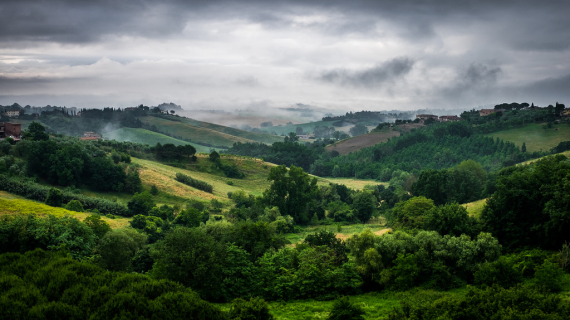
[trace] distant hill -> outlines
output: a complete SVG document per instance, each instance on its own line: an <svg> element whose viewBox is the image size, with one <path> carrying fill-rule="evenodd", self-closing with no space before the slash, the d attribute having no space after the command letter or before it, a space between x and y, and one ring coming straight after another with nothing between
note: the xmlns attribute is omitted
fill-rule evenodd
<svg viewBox="0 0 570 320"><path fill-rule="evenodd" d="M339 154L344 155L348 154L348 153L357 151L363 148L371 146L388 141L390 138L399 136L401 134L397 131L391 130L383 130L379 132L373 132L355 137L349 139L343 140L332 145L327 146L326 148L329 152L334 150L339 152Z"/></svg>
<svg viewBox="0 0 570 320"><path fill-rule="evenodd" d="M212 148L194 143L194 144L181 140L170 137L166 135L139 128L130 128L125 127L112 131L103 134L103 137L120 141L126 141L145 144L153 146L158 143L165 144L170 143L176 145L181 145L190 144L195 147L198 153L204 152L209 153Z"/></svg>
<svg viewBox="0 0 570 320"><path fill-rule="evenodd" d="M183 111L182 107L171 102L169 103L163 103L157 106L159 108L164 111L168 111L172 110L177 111Z"/></svg>
<svg viewBox="0 0 570 320"><path fill-rule="evenodd" d="M248 132L237 129L198 121L179 117L157 117L149 116L147 117L141 117L140 120L147 125L156 127L158 131L167 133L175 137L180 137L187 140L210 144L216 146L220 146L231 147L234 142L258 142L270 144L277 141L282 141L283 137Z"/></svg>

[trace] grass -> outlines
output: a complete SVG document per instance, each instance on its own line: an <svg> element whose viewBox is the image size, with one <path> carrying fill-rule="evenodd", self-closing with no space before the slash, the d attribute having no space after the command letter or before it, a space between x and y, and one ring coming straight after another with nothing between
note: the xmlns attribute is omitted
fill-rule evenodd
<svg viewBox="0 0 570 320"><path fill-rule="evenodd" d="M305 239L307 235L323 230L335 233L336 237L340 239L345 240L352 236L363 232L364 230L369 229L375 234L380 235L392 230L385 226L386 222L384 217L370 219L372 220L365 224L358 224L344 225L340 226L340 232L337 225L327 225L311 226L303 228L301 232L295 233L290 233L286 234L286 239L290 241L293 244L301 243Z"/></svg>
<svg viewBox="0 0 570 320"><path fill-rule="evenodd" d="M170 143L176 145L185 145L190 143L185 141L173 138L159 133L144 129L138 128L130 128L124 127L104 134L105 138L113 139L121 142L126 141L147 144L153 146L158 143L165 144ZM196 149L198 153L204 152L205 153L209 153L212 148L196 144L192 144Z"/></svg>
<svg viewBox="0 0 570 320"><path fill-rule="evenodd" d="M551 128L546 130L542 128L544 124L531 124L523 127L505 130L484 135L489 137L498 138L515 143L519 147L521 147L523 142L526 144L527 152L544 151L548 151L556 146L561 142L570 140L570 125L562 124L555 125Z"/></svg>
<svg viewBox="0 0 570 320"><path fill-rule="evenodd" d="M11 199L4 198L4 194L0 194L0 216L27 215L35 215L39 217L45 217L49 215L53 215L57 217L62 217L68 215L76 218L81 221L91 215L91 213L70 211L62 208L49 206L39 202L23 199ZM125 218L110 219L106 217L102 216L102 219L108 223L113 229L125 227L129 225L129 219Z"/></svg>
<svg viewBox="0 0 570 320"><path fill-rule="evenodd" d="M364 319L384 319L391 311L399 306L402 299L414 299L431 300L446 296L449 297L460 297L465 295L468 290L466 286L464 287L442 292L417 288L411 290L406 292L396 292L392 291L372 292L350 296L350 301L360 306L365 312ZM276 320L321 319L327 319L333 306L334 300L325 301L315 300L294 300L290 301L274 301L268 302L270 313L274 316ZM218 304L224 310L229 310L231 303Z"/></svg>
<svg viewBox="0 0 570 320"><path fill-rule="evenodd" d="M344 185L355 190L361 190L367 185L383 185L388 188L389 183L383 182L379 182L373 179L364 179L342 178L330 178L328 177L325 179L333 183L340 184Z"/></svg>
<svg viewBox="0 0 570 320"><path fill-rule="evenodd" d="M463 204L463 205L467 210L468 214L473 217L479 218L481 214L486 203L487 199L484 199L476 201L469 203Z"/></svg>
<svg viewBox="0 0 570 320"><path fill-rule="evenodd" d="M144 186L149 187L154 184L162 193L166 193L182 199L193 199L210 201L213 199L228 203L227 193L241 190L259 196L270 186L270 181L267 180L267 176L272 165L253 158L222 155L222 162L225 164L235 164L242 172L246 173L246 178L242 179L230 179L224 176L219 170L214 168L212 164L205 155L198 155L198 161L184 166L186 168L179 168L147 160L133 158L132 162L140 165L140 176ZM204 192L176 181L173 176L178 172L188 175L196 179L204 181L212 185L214 189L213 193ZM232 181L233 185L228 185L228 181Z"/></svg>
<svg viewBox="0 0 570 320"><path fill-rule="evenodd" d="M160 131L165 132L177 137L180 137L186 140L200 142L218 146L224 146L231 147L236 142L256 142L256 141L232 135L207 128L197 127L181 121L172 121L155 117L141 117L140 119L144 124L153 125L159 128Z"/></svg>

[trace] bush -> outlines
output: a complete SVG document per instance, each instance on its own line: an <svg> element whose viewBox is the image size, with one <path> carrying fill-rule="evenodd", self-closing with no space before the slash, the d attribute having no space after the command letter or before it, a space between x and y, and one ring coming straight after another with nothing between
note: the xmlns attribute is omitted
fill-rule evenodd
<svg viewBox="0 0 570 320"><path fill-rule="evenodd" d="M492 286L495 284L505 288L509 288L523 281L522 273L515 269L512 262L501 256L497 261L483 263L479 269L474 275L476 285Z"/></svg>
<svg viewBox="0 0 570 320"><path fill-rule="evenodd" d="M158 195L159 191L156 185L152 185L150 191L150 193L154 196Z"/></svg>
<svg viewBox="0 0 570 320"><path fill-rule="evenodd" d="M541 266L536 269L535 275L533 281L536 287L542 287L549 291L554 292L558 292L562 290L563 279L564 277L564 272L558 265L546 260Z"/></svg>
<svg viewBox="0 0 570 320"><path fill-rule="evenodd" d="M332 310L327 320L362 320L364 319L363 315L365 314L364 310L359 306L355 304L350 302L348 297L342 297L334 301Z"/></svg>
<svg viewBox="0 0 570 320"><path fill-rule="evenodd" d="M239 298L232 301L232 304L230 310L230 320L271 320L275 318L270 314L267 302L266 302L261 298L252 298L248 301Z"/></svg>
<svg viewBox="0 0 570 320"><path fill-rule="evenodd" d="M50 206L57 207L61 207L63 203L63 196L62 191L56 188L51 188L49 191L45 201L46 204Z"/></svg>
<svg viewBox="0 0 570 320"><path fill-rule="evenodd" d="M0 173L0 190L19 195L29 199L45 202L49 192L50 188L29 181L25 181L17 178L11 178ZM63 192L63 198L62 203L71 201L72 200L77 200L82 203L85 210L95 211L95 209L104 214L109 214L123 216L127 216L127 208L124 206L105 199L96 198L68 192Z"/></svg>
<svg viewBox="0 0 570 320"><path fill-rule="evenodd" d="M213 192L213 186L203 181L198 180L191 177L183 174L181 173L176 173L175 179L180 182L190 186L198 189L204 191L211 193Z"/></svg>
<svg viewBox="0 0 570 320"><path fill-rule="evenodd" d="M70 211L82 212L84 211L83 206L78 200L70 200L64 207L64 208Z"/></svg>

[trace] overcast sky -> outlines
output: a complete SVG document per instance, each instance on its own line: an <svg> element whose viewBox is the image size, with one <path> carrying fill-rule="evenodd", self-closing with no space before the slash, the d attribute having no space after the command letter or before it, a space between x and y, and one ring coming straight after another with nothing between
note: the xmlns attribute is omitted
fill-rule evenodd
<svg viewBox="0 0 570 320"><path fill-rule="evenodd" d="M398 0L232 1L69 0L1 0L0 5L0 104L61 105L80 107L126 107L141 104L156 105L162 102L174 102L186 109L232 109L285 107L300 103L331 109L374 110L433 108L470 108L506 102L533 102L540 105L570 102L570 1L520 1Z"/></svg>

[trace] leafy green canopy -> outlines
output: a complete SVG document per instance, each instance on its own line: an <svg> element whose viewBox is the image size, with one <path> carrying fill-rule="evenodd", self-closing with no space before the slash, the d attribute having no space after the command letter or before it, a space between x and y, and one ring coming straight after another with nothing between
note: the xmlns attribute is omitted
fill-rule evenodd
<svg viewBox="0 0 570 320"><path fill-rule="evenodd" d="M11 253L0 255L0 268L3 272L0 276L0 307L2 319L149 319L207 319L218 320L229 319L228 315L217 307L200 299L196 293L176 283L166 280L155 280L143 275L107 271L89 263L73 260L60 253L50 253L36 249L25 254Z"/></svg>
<svg viewBox="0 0 570 320"><path fill-rule="evenodd" d="M484 228L495 236L507 248L511 250L528 247L540 247L546 249L559 249L563 243L570 241L570 181L570 163L564 155L557 155L545 158L529 165L506 168L500 172L496 186L497 190L488 201L482 213L481 218L484 222Z"/></svg>

